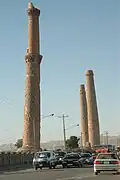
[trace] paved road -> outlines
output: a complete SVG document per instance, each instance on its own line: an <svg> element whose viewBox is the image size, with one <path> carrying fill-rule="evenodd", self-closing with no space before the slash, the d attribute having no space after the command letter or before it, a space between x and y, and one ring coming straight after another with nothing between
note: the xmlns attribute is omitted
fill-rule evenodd
<svg viewBox="0 0 120 180"><path fill-rule="evenodd" d="M86 180L99 180L103 179L108 180L113 180L114 177L114 180L120 180L120 175L114 175L111 173L101 173L100 175L96 176L93 174L93 169L91 168L69 168L67 169L58 169L52 170L46 169L35 171L32 169L26 170L15 172L10 172L0 173L0 180L77 180L81 179Z"/></svg>

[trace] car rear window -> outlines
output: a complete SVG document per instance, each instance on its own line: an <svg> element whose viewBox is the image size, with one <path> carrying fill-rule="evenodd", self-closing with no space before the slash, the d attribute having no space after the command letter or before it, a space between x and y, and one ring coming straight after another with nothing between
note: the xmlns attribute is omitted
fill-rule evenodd
<svg viewBox="0 0 120 180"><path fill-rule="evenodd" d="M97 159L118 159L116 155L117 154L99 154L97 157Z"/></svg>

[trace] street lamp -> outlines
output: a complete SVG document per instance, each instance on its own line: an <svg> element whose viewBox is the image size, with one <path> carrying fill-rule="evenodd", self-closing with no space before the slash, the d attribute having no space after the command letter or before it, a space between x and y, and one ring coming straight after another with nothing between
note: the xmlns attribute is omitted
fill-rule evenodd
<svg viewBox="0 0 120 180"><path fill-rule="evenodd" d="M63 130L64 144L64 148L66 151L66 130L68 130L77 126L79 126L79 124L73 125L67 128L65 126L65 118L68 118L70 116L66 115L63 114L62 116L58 116L58 118L62 118L63 126Z"/></svg>
<svg viewBox="0 0 120 180"><path fill-rule="evenodd" d="M108 131L103 132L105 133L106 140L107 148L108 146Z"/></svg>
<svg viewBox="0 0 120 180"><path fill-rule="evenodd" d="M80 124L77 124L73 125L69 127L64 129L65 133L65 143L64 141L65 147L65 151L66 149L66 130L72 129L72 128L80 126L78 125Z"/></svg>
<svg viewBox="0 0 120 180"><path fill-rule="evenodd" d="M66 115L63 114L62 116L58 116L58 118L62 118L63 126L63 131L64 143L64 147L66 151L66 131L65 122L65 118L69 117L70 116Z"/></svg>
<svg viewBox="0 0 120 180"><path fill-rule="evenodd" d="M56 114L52 113L47 115L46 115L41 118L41 120L42 120L49 117L52 117ZM40 132L40 143L41 141L41 130ZM40 127L41 129L41 126Z"/></svg>
<svg viewBox="0 0 120 180"><path fill-rule="evenodd" d="M48 117L54 116L54 113L47 115L42 117L41 119L44 119Z"/></svg>
<svg viewBox="0 0 120 180"><path fill-rule="evenodd" d="M72 129L72 128L80 126L78 125L80 124L76 124L74 125L73 125L65 129L66 130Z"/></svg>

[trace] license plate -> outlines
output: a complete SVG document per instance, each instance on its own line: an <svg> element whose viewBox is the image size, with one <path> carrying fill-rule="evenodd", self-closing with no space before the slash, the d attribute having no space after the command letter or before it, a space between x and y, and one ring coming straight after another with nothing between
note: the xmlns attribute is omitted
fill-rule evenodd
<svg viewBox="0 0 120 180"><path fill-rule="evenodd" d="M109 164L109 162L104 162L104 164Z"/></svg>
<svg viewBox="0 0 120 180"><path fill-rule="evenodd" d="M40 164L40 167L44 166L42 165L44 164Z"/></svg>

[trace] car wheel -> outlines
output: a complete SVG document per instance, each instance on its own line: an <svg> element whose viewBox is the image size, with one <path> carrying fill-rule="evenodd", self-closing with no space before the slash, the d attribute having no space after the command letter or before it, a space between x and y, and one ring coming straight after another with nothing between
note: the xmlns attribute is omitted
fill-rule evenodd
<svg viewBox="0 0 120 180"><path fill-rule="evenodd" d="M98 172L96 170L95 175L98 175Z"/></svg>
<svg viewBox="0 0 120 180"><path fill-rule="evenodd" d="M39 168L42 169L42 167Z"/></svg>
<svg viewBox="0 0 120 180"><path fill-rule="evenodd" d="M33 168L37 171L38 169L38 167Z"/></svg>
<svg viewBox="0 0 120 180"><path fill-rule="evenodd" d="M55 167L57 166L53 166L53 169L57 168Z"/></svg>
<svg viewBox="0 0 120 180"><path fill-rule="evenodd" d="M62 165L63 168L66 168L68 166Z"/></svg>
<svg viewBox="0 0 120 180"><path fill-rule="evenodd" d="M50 167L49 165L49 169L52 169L51 165Z"/></svg>
<svg viewBox="0 0 120 180"><path fill-rule="evenodd" d="M78 165L79 168L82 168L83 166L80 162Z"/></svg>

